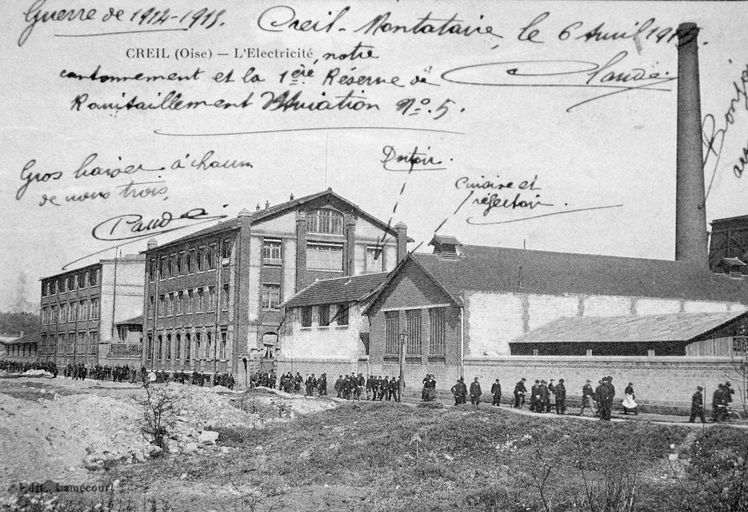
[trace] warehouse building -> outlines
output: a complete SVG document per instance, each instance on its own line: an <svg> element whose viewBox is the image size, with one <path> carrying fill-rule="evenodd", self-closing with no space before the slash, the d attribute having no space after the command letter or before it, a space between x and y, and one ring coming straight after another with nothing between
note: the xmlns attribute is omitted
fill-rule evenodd
<svg viewBox="0 0 748 512"><path fill-rule="evenodd" d="M393 270L400 255L406 252L407 228L402 224L392 227L363 211L357 205L328 190L273 206L258 207L252 212L243 209L237 217L159 246L153 240L145 253L147 261L143 330L145 339L142 357L145 367L170 371L197 371L207 373L233 373L240 384L245 384L249 374L260 368L272 368L284 355L278 349L285 322L280 304L317 280Z"/></svg>

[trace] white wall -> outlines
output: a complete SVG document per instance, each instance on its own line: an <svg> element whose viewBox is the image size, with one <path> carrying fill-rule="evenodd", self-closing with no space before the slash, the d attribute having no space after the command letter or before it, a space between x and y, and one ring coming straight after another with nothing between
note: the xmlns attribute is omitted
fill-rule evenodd
<svg viewBox="0 0 748 512"><path fill-rule="evenodd" d="M306 360L315 359L355 361L365 353L364 347L359 338L364 319L361 317L358 306L352 306L349 312L349 324L346 328L333 323L327 327L319 328L317 316L317 307L313 307L313 317L312 326L307 328L301 328L301 309L295 307L292 320L291 334L283 337L281 351L282 357L285 361L296 359ZM331 318L336 314L335 307L331 306Z"/></svg>

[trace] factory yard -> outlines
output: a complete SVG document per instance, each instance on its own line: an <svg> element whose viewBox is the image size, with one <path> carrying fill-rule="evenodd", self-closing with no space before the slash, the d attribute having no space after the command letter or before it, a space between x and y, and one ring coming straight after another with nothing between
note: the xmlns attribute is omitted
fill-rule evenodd
<svg viewBox="0 0 748 512"><path fill-rule="evenodd" d="M745 429L721 425L697 426L634 421L606 423L552 415L519 414L506 408L457 406L356 402L285 395L260 389L246 392L172 384L152 386L150 403L143 388L125 383L37 378L0 378L0 510L238 511L303 510L531 510L748 510L748 436ZM154 446L144 414L160 397L169 398L161 409L167 450Z"/></svg>

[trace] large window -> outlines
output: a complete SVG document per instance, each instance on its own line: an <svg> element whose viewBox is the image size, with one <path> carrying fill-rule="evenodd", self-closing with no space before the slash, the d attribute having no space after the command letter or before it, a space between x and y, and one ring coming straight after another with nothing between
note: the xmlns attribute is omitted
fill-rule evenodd
<svg viewBox="0 0 748 512"><path fill-rule="evenodd" d="M337 325L342 326L347 326L349 323L349 308L348 304L337 304L336 319Z"/></svg>
<svg viewBox="0 0 748 512"><path fill-rule="evenodd" d="M301 310L301 327L310 327L312 324L312 306L304 306Z"/></svg>
<svg viewBox="0 0 748 512"><path fill-rule="evenodd" d="M445 333L446 329L445 314L445 308L431 308L429 311L429 333L430 337L429 342L429 353L437 355L445 355Z"/></svg>
<svg viewBox="0 0 748 512"><path fill-rule="evenodd" d="M224 284L222 288L222 295L221 302L223 311L224 310L228 310L230 301L228 300L230 299L229 284Z"/></svg>
<svg viewBox="0 0 748 512"><path fill-rule="evenodd" d="M282 257L281 248L282 246L280 241L266 240L263 243L262 253L263 261L263 265L282 265Z"/></svg>
<svg viewBox="0 0 748 512"><path fill-rule="evenodd" d="M395 355L399 354L399 311L391 311L389 312L385 312L385 355Z"/></svg>
<svg viewBox="0 0 748 512"><path fill-rule="evenodd" d="M371 272L381 272L383 269L383 249L378 247L366 247L366 271Z"/></svg>
<svg viewBox="0 0 748 512"><path fill-rule="evenodd" d="M329 326L330 322L330 305L321 305L318 307L319 315L319 327L325 327Z"/></svg>
<svg viewBox="0 0 748 512"><path fill-rule="evenodd" d="M421 310L406 310L407 332L407 341L406 354L421 354Z"/></svg>
<svg viewBox="0 0 748 512"><path fill-rule="evenodd" d="M91 318L94 319L99 319L100 302L98 298L93 298L91 301Z"/></svg>
<svg viewBox="0 0 748 512"><path fill-rule="evenodd" d="M343 267L343 247L338 245L307 244L307 269L340 271Z"/></svg>
<svg viewBox="0 0 748 512"><path fill-rule="evenodd" d="M280 302L280 285L276 284L263 284L262 289L262 294L261 299L262 309L267 310L273 310L278 309Z"/></svg>
<svg viewBox="0 0 748 512"><path fill-rule="evenodd" d="M312 211L307 214L307 228L308 232L313 233L336 234L339 235L343 234L343 215L331 209L321 209L319 210Z"/></svg>
<svg viewBox="0 0 748 512"><path fill-rule="evenodd" d="M192 347L191 340L191 333L186 333L185 336L185 358L188 363L191 359L191 351Z"/></svg>

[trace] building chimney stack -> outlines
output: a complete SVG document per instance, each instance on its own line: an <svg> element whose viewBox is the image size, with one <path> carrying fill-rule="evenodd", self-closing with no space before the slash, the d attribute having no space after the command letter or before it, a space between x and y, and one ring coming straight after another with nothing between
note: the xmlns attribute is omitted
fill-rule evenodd
<svg viewBox="0 0 748 512"><path fill-rule="evenodd" d="M708 268L707 238L702 144L698 52L698 26L694 23L683 23L678 26L677 135L676 200L676 240L675 259Z"/></svg>

